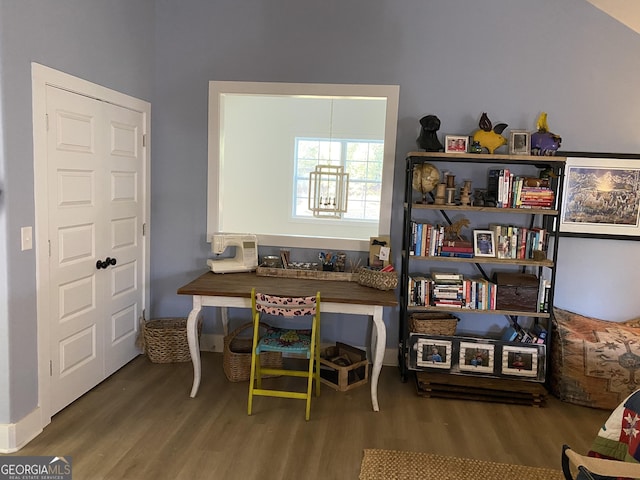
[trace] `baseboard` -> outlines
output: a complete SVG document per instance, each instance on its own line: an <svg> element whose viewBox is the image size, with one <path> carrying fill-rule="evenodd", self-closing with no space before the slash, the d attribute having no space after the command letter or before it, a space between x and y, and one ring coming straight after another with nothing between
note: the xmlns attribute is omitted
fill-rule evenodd
<svg viewBox="0 0 640 480"><path fill-rule="evenodd" d="M223 352L224 344L223 340L225 336L218 334L201 334L200 339L200 350L208 352Z"/></svg>
<svg viewBox="0 0 640 480"><path fill-rule="evenodd" d="M224 336L219 334L202 334L200 338L200 350L208 352L223 352L224 344ZM397 357L398 353L397 349L390 348L386 348L383 357L383 366L398 366L398 361ZM358 348L366 350L363 346L355 346Z"/></svg>
<svg viewBox="0 0 640 480"><path fill-rule="evenodd" d="M16 452L41 433L43 429L40 408L38 407L17 423L9 424L0 424L0 453L7 454Z"/></svg>

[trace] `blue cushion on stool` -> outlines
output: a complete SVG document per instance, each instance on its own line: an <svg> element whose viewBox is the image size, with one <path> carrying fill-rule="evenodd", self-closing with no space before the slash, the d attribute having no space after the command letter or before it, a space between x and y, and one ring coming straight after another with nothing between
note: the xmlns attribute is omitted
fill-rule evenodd
<svg viewBox="0 0 640 480"><path fill-rule="evenodd" d="M256 350L259 353L265 351L284 351L294 353L304 353L308 355L310 346L311 330L298 330L272 327L267 330L265 335L261 337Z"/></svg>

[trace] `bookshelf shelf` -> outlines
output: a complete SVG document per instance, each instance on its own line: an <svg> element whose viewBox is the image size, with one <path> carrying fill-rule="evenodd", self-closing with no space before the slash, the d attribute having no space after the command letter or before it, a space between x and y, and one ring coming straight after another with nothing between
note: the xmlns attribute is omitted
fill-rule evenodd
<svg viewBox="0 0 640 480"><path fill-rule="evenodd" d="M497 310L499 309L489 310L466 309L447 307L438 307L424 306L418 307L412 306L407 308L408 313L433 312L442 312L464 314L502 315L515 316L534 316L538 318L550 318L550 314L545 312L536 312L520 310Z"/></svg>
<svg viewBox="0 0 640 480"><path fill-rule="evenodd" d="M455 257L433 256L410 256L411 259L416 260L421 260L433 262L448 262L486 264L493 264L514 265L527 266L554 267L554 262L549 259L540 260L526 259L512 259L489 257L483 257L463 258Z"/></svg>
<svg viewBox="0 0 640 480"><path fill-rule="evenodd" d="M507 214L517 214L530 215L534 214L543 215L557 216L559 212L554 209L513 208L481 207L454 205L440 205L428 204L412 203L412 210L429 210L458 211L478 213Z"/></svg>
<svg viewBox="0 0 640 480"><path fill-rule="evenodd" d="M562 181L566 158L558 156L542 157L535 156L429 152L409 152L406 158L402 261L400 280L399 363L402 380L406 380L411 371L455 375L469 375L479 382L504 380L510 385L517 381L544 383L547 379L547 351L549 347L555 276ZM472 182L474 186L493 194L490 176L499 170L508 199L503 205L515 205L516 182L521 178L540 186L539 176L542 171L550 172L549 179L544 181L545 194L552 198L550 208L502 208L489 202L487 206L462 205L460 199L448 197L447 204L435 204L412 188L415 169L425 163L431 164L439 170L442 183L454 176L457 180L456 193L463 182ZM478 246L457 256L439 256L446 250L441 239L432 233L436 226L442 236L443 229L461 220L466 228L462 243L473 244L474 232L489 231L502 239L503 243L494 242L492 253L496 256L479 256ZM416 314L437 315L438 312L458 316L458 330L451 336L432 335L410 331L410 316ZM452 288L436 283L431 274L441 271L456 273L463 278ZM491 361L478 369L471 367L466 356L472 351L483 351ZM448 364L430 362L431 349L437 347ZM523 279L523 284L505 284L504 278ZM526 366L522 368L516 356L529 355ZM440 298L437 304L458 302L453 307L436 305L435 296ZM477 317L482 315L495 316L496 322ZM501 339L495 339L497 328L502 328ZM538 235L531 244L528 235L532 232ZM483 296L481 305L476 293ZM514 330L518 337L510 336ZM477 334L486 328L485 334Z"/></svg>
<svg viewBox="0 0 640 480"><path fill-rule="evenodd" d="M437 160L450 162L503 164L514 165L518 164L533 165L541 165L548 166L553 165L564 166L567 157L559 156L543 156L521 155L493 154L446 153L440 152L414 152L407 153L407 158L412 158L421 161L437 161Z"/></svg>

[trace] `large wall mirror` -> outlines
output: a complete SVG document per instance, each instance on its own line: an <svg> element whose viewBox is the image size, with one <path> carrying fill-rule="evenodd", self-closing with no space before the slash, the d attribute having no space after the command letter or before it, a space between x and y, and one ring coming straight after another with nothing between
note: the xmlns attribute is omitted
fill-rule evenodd
<svg viewBox="0 0 640 480"><path fill-rule="evenodd" d="M212 81L209 85L209 124L207 237L216 232L257 234L259 245L367 251L370 237L389 234L392 202L399 87L388 85L347 85ZM309 199L310 177L317 165L330 165L348 174L347 210L331 217L314 215ZM334 198L324 193L324 203L336 202ZM317 191L330 188L319 180Z"/></svg>

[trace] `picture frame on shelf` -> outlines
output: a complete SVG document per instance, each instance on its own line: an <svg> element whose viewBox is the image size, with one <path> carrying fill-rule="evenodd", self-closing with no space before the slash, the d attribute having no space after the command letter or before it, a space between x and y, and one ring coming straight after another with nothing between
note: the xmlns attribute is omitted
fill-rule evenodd
<svg viewBox="0 0 640 480"><path fill-rule="evenodd" d="M496 246L495 235L492 230L473 230L474 256L485 257L496 257Z"/></svg>
<svg viewBox="0 0 640 480"><path fill-rule="evenodd" d="M531 155L531 148L530 144L531 134L526 130L521 130L515 129L510 131L509 144L509 154L514 155Z"/></svg>
<svg viewBox="0 0 640 480"><path fill-rule="evenodd" d="M459 369L462 371L485 373L493 373L495 361L495 345L486 343L475 343L460 341L459 364Z"/></svg>
<svg viewBox="0 0 640 480"><path fill-rule="evenodd" d="M444 340L429 338L419 338L414 346L417 350L416 366L421 368L430 367L428 368L450 369L452 362L452 342L448 340Z"/></svg>
<svg viewBox="0 0 640 480"><path fill-rule="evenodd" d="M469 146L469 136L455 135L445 135L445 153L464 153L468 152Z"/></svg>
<svg viewBox="0 0 640 480"><path fill-rule="evenodd" d="M640 158L580 157L567 157L565 170L559 229L561 235L587 237L603 237L640 240Z"/></svg>
<svg viewBox="0 0 640 480"><path fill-rule="evenodd" d="M538 348L532 347L510 346L506 345L502 347L502 374L511 375L522 377L532 377L536 378L538 375Z"/></svg>

